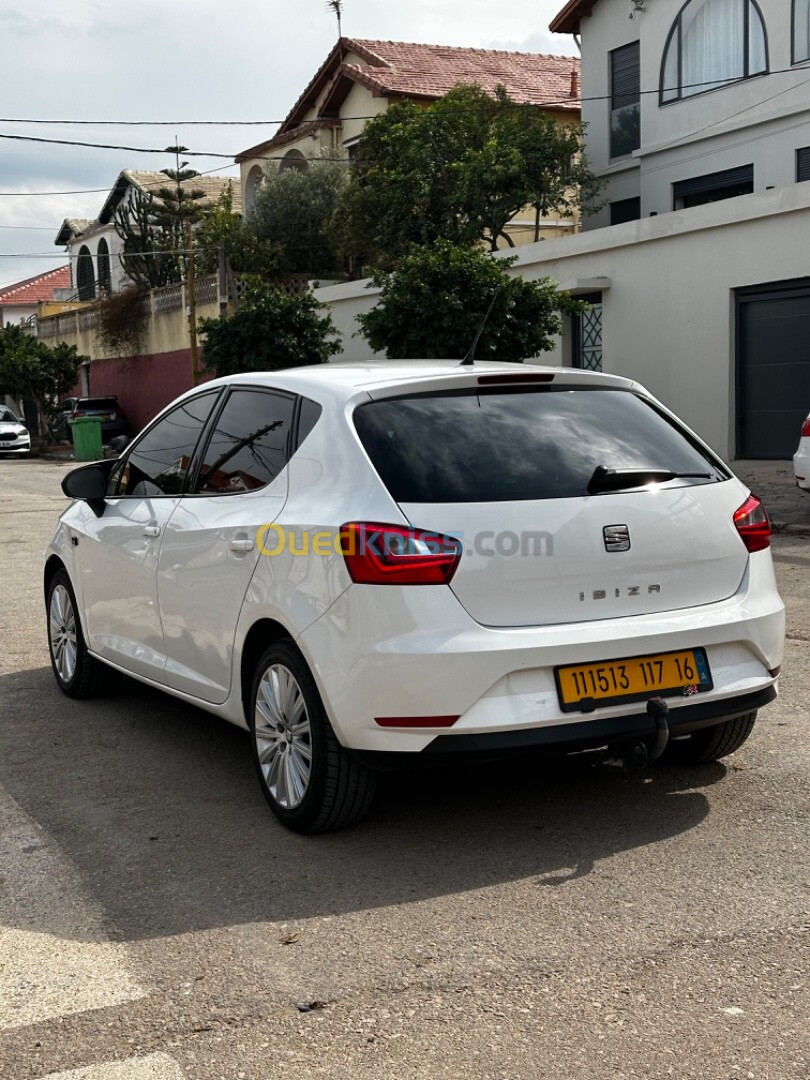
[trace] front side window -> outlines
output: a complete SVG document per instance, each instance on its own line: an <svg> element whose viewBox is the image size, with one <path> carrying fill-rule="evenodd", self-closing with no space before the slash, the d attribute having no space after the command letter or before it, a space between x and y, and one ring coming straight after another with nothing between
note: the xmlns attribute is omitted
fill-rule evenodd
<svg viewBox="0 0 810 1080"><path fill-rule="evenodd" d="M669 36L663 59L660 100L664 104L713 90L730 82L766 73L768 69L766 33L762 16L754 0L688 0L676 18Z"/></svg>
<svg viewBox="0 0 810 1080"><path fill-rule="evenodd" d="M810 59L810 0L793 0L793 63L799 63Z"/></svg>
<svg viewBox="0 0 810 1080"><path fill-rule="evenodd" d="M236 390L230 394L218 419L206 448L194 488L196 494L233 494L256 490L272 482L285 466L289 458L289 443L295 399L281 393L256 390Z"/></svg>
<svg viewBox="0 0 810 1080"><path fill-rule="evenodd" d="M135 445L122 464L112 472L108 489L108 496L147 498L179 494L182 490L197 443L218 395L213 391L185 402L174 409L149 429Z"/></svg>
<svg viewBox="0 0 810 1080"><path fill-rule="evenodd" d="M611 109L610 146L610 157L626 156L640 147L640 47L637 41L610 52Z"/></svg>

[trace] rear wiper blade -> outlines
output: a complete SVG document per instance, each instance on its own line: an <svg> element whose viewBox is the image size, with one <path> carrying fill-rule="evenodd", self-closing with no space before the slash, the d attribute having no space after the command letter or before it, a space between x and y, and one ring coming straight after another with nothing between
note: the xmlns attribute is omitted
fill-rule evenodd
<svg viewBox="0 0 810 1080"><path fill-rule="evenodd" d="M678 478L701 479L713 479L713 473L679 472L656 468L635 468L613 469L600 464L596 468L587 485L587 493L594 494L615 491L643 486L652 483L665 483Z"/></svg>

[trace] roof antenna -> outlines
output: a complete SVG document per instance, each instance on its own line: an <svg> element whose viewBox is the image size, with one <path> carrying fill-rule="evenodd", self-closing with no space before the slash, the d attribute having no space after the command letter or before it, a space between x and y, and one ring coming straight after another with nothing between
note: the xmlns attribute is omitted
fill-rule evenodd
<svg viewBox="0 0 810 1080"><path fill-rule="evenodd" d="M468 351L464 358L458 366L471 366L474 364L476 349L480 339L481 335L486 324L501 286L499 285L494 292L486 312L477 329L476 333Z"/></svg>
<svg viewBox="0 0 810 1080"><path fill-rule="evenodd" d="M336 16L338 29L338 35L339 41L342 37L342 0L327 0L327 7L333 10Z"/></svg>

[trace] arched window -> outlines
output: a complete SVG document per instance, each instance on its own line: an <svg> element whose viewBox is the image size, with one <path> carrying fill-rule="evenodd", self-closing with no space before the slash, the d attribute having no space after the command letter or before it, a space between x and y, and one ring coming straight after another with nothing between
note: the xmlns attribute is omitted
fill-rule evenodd
<svg viewBox="0 0 810 1080"><path fill-rule="evenodd" d="M77 287L79 300L94 300L96 295L94 266L92 257L87 246L83 245L79 252L77 262Z"/></svg>
<svg viewBox="0 0 810 1080"><path fill-rule="evenodd" d="M763 19L755 0L688 0L677 16L670 33L663 57L660 102L664 104L713 90L732 81L745 79L768 72L767 38Z"/></svg>
<svg viewBox="0 0 810 1080"><path fill-rule="evenodd" d="M280 170L291 169L295 169L301 172L307 171L308 165L308 161L302 152L297 149L290 149L284 156L280 165Z"/></svg>
<svg viewBox="0 0 810 1080"><path fill-rule="evenodd" d="M109 249L106 240L102 238L99 242L97 250L98 281L99 291L109 293L112 291L111 282L111 267Z"/></svg>
<svg viewBox="0 0 810 1080"><path fill-rule="evenodd" d="M799 63L810 59L810 0L793 0L793 63Z"/></svg>
<svg viewBox="0 0 810 1080"><path fill-rule="evenodd" d="M255 164L248 172L245 183L245 194L244 198L245 214L251 214L255 208L257 192L264 178L264 172L261 166Z"/></svg>

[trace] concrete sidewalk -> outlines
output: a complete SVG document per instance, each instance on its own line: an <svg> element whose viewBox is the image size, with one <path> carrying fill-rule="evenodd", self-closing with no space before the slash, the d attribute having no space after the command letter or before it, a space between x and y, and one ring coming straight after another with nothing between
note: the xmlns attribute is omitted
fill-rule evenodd
<svg viewBox="0 0 810 1080"><path fill-rule="evenodd" d="M738 460L731 463L732 468L742 481L748 485L752 492L762 498L776 531L810 536L810 494L799 489L796 485L791 461Z"/></svg>

